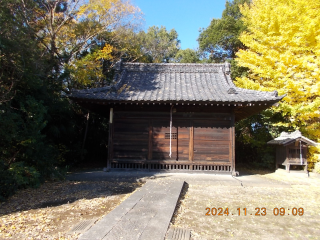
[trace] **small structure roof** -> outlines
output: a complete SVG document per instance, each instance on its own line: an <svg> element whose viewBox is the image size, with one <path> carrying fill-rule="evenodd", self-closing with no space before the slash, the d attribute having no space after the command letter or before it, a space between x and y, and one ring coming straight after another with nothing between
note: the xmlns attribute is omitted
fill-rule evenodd
<svg viewBox="0 0 320 240"><path fill-rule="evenodd" d="M304 142L308 145L315 146L319 144L303 136L299 130L297 130L295 131L290 133L284 132L281 133L280 136L268 142L267 143L267 144L280 145L287 145L292 143L296 141L300 141Z"/></svg>

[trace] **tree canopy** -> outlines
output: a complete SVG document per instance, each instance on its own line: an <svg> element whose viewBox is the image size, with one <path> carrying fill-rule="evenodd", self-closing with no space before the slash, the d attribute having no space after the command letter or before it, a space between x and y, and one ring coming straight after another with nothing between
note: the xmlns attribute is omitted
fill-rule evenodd
<svg viewBox="0 0 320 240"><path fill-rule="evenodd" d="M177 52L173 61L175 62L184 63L199 63L200 61L200 55L198 51L193 50L189 48L188 48L184 50L181 49Z"/></svg>
<svg viewBox="0 0 320 240"><path fill-rule="evenodd" d="M95 43L95 39L102 33L107 32L111 32L121 27L125 27L129 28L134 26L141 17L139 9L131 4L130 1L116 0L93 0L89 1L81 0L47 0L43 1L34 1L36 4L23 4L23 12L30 12L34 13L32 17L25 16L26 22L30 28L34 30L34 33L43 46L45 50L49 52L51 56L51 60L59 61L55 64L62 64L71 60L76 54L86 50ZM23 3L28 3L31 1L23 0Z"/></svg>
<svg viewBox="0 0 320 240"><path fill-rule="evenodd" d="M128 1L120 0L43 0L39 1L29 0L8 0L0 2L0 154L0 201L5 199L17 189L29 186L38 186L40 182L46 179L62 178L67 166L71 166L82 160L86 152L94 152L93 156L106 151L105 141L108 129L102 117L92 114L91 119L87 119L87 111L68 100L62 92L68 88L74 86L76 81L83 87L88 79L93 82L110 70L105 62L114 60L113 52L116 47L117 39L113 33L122 29L134 30L141 18L140 10ZM82 141L88 120L91 130L88 134L89 144ZM77 74L83 78L72 78Z"/></svg>
<svg viewBox="0 0 320 240"><path fill-rule="evenodd" d="M241 14L238 6L251 0L234 0L232 1L226 1L225 9L222 14L222 19L213 19L210 24L206 29L202 29L198 38L199 46L200 50L206 52L209 58L216 62L223 62L227 58L234 58L236 53L239 49L244 48L243 43L239 40L239 36L246 28L246 27L241 19Z"/></svg>
<svg viewBox="0 0 320 240"><path fill-rule="evenodd" d="M138 38L140 39L141 49L142 53L147 56L149 62L157 63L161 63L165 62L168 63L172 59L173 59L180 48L180 40L178 40L178 34L175 29L171 29L169 32L165 27L161 26L160 28L156 26L153 26L148 28L147 32L142 31L138 33Z"/></svg>
<svg viewBox="0 0 320 240"><path fill-rule="evenodd" d="M308 137L316 141L320 141L320 125L319 121L320 113L320 28L320 1L293 0L291 1L281 0L254 0L249 4L244 4L240 9L243 15L242 19L248 29L240 35L240 39L242 43L248 49L239 49L236 60L239 65L250 69L248 77L237 78L237 85L240 87L259 90L272 91L277 90L280 95L286 94L286 97L280 103L279 108L275 108L273 111L282 115L284 120L275 125L285 127L288 129L299 129ZM312 157L319 158L315 153Z"/></svg>
<svg viewBox="0 0 320 240"><path fill-rule="evenodd" d="M91 48L89 50L85 51L72 61L66 65L66 70L70 73L69 77L72 79L68 85L79 88L86 87L95 87L107 84L112 80L112 68L115 63L121 59L128 62L137 62L156 63L169 62L173 60L180 47L177 33L174 29L167 31L165 27L160 27L152 26L146 31L135 31L131 28L121 27L112 32L108 32L99 35L99 41L91 44Z"/></svg>

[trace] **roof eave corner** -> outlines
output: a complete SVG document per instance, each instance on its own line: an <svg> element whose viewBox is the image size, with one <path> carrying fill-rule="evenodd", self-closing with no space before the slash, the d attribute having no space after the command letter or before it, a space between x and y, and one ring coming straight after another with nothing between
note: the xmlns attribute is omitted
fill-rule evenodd
<svg viewBox="0 0 320 240"><path fill-rule="evenodd" d="M300 137L300 141L303 141L308 144L315 147L320 146L320 143L315 142L312 140L306 137L302 136Z"/></svg>
<svg viewBox="0 0 320 240"><path fill-rule="evenodd" d="M287 96L287 94L284 94L280 96L276 96L279 98L279 101L283 99L283 98Z"/></svg>

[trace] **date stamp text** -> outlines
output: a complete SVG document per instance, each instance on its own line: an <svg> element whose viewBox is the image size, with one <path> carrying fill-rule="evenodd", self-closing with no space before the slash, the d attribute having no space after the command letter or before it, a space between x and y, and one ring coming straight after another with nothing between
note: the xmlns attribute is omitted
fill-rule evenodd
<svg viewBox="0 0 320 240"><path fill-rule="evenodd" d="M290 215L295 216L303 216L304 212L304 208L295 208L297 207L291 208L286 208L282 207L278 208L274 208L270 210L268 210L264 207L257 207L253 210L255 211L250 211L246 208L237 208L236 211L232 211L228 208L224 208L218 207L219 208L212 207L214 208L206 208L206 216L227 216L231 215L240 216L265 216L269 214L276 216L286 216Z"/></svg>

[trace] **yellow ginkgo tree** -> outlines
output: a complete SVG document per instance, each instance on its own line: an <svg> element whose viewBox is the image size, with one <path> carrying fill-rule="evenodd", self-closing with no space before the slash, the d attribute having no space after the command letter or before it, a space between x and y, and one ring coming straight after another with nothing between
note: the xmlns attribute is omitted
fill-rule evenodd
<svg viewBox="0 0 320 240"><path fill-rule="evenodd" d="M286 94L286 96L281 102L278 108L274 108L273 111L281 113L285 120L277 124L280 126L297 129L299 129L308 137L320 143L320 26L320 1L296 0L254 0L249 4L245 4L240 8L243 15L243 20L247 26L247 31L243 32L239 39L248 49L238 51L236 60L240 66L249 68L249 74L247 77L237 78L236 83L239 87L260 90L270 91L277 90L280 95ZM310 160L314 162L319 160L319 148L310 150L311 155Z"/></svg>

